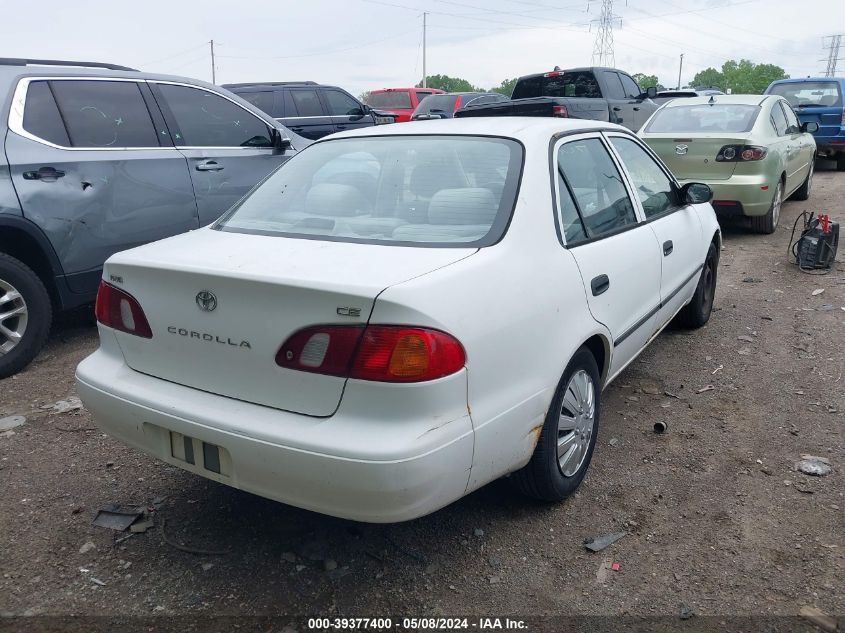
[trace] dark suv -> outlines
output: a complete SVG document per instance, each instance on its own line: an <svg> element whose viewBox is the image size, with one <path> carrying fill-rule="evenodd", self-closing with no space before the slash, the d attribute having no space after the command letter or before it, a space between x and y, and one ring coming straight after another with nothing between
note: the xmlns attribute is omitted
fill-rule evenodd
<svg viewBox="0 0 845 633"><path fill-rule="evenodd" d="M196 80L143 73L117 65L43 60L0 59L0 320L0 379L21 370L39 351L49 334L53 312L77 307L94 301L105 261L112 253L210 224L307 141L291 135L282 125L228 91Z"/></svg>
<svg viewBox="0 0 845 633"><path fill-rule="evenodd" d="M378 111L363 103L341 88L335 86L321 85L311 81L297 82L276 82L224 84L223 87L233 92L271 116L297 134L311 140L315 140L335 132L395 122L392 113Z"/></svg>

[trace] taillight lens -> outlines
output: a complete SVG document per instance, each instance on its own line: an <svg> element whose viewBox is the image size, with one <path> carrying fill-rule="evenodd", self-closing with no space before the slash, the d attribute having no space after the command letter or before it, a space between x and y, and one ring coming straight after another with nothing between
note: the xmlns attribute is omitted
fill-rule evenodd
<svg viewBox="0 0 845 633"><path fill-rule="evenodd" d="M553 113L552 112L553 117L565 118L569 117L567 108L563 105L554 105L552 109Z"/></svg>
<svg viewBox="0 0 845 633"><path fill-rule="evenodd" d="M739 162L758 161L764 159L767 154L767 148L760 146L738 145L726 145L721 148L716 158L716 162Z"/></svg>
<svg viewBox="0 0 845 633"><path fill-rule="evenodd" d="M306 328L295 333L282 345L276 356L276 363L281 367L295 370L381 382L418 382L432 380L455 373L465 365L465 354L460 342L450 335L440 331L426 328L386 325L365 326L318 326Z"/></svg>
<svg viewBox="0 0 845 633"><path fill-rule="evenodd" d="M137 300L128 293L101 280L96 299L95 314L98 322L108 327L127 333L145 338L152 338L152 332L143 310Z"/></svg>

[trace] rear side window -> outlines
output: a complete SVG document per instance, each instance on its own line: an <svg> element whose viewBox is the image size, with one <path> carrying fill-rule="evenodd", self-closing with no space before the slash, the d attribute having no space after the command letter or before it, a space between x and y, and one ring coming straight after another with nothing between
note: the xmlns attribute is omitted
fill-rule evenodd
<svg viewBox="0 0 845 633"><path fill-rule="evenodd" d="M323 94L327 102L330 115L337 116L363 116L363 111L359 102L350 96L338 90L325 90Z"/></svg>
<svg viewBox="0 0 845 633"><path fill-rule="evenodd" d="M371 137L332 140L315 143L285 163L217 226L222 230L348 242L437 246L485 246L496 242L503 234L513 210L522 163L522 145L512 140L484 137L423 135Z"/></svg>
<svg viewBox="0 0 845 633"><path fill-rule="evenodd" d="M676 206L676 196L670 179L649 154L633 140L619 137L611 137L611 143L618 153L630 176L637 194L642 204L646 217L650 218L666 212Z"/></svg>
<svg viewBox="0 0 845 633"><path fill-rule="evenodd" d="M264 122L237 104L221 96L202 89L168 84L157 84L179 129L173 136L176 146L207 147L273 147L269 128Z"/></svg>
<svg viewBox="0 0 845 633"><path fill-rule="evenodd" d="M571 97L602 98L602 93L595 77L591 71L573 71L575 72L556 73L551 76L534 76L521 79L517 82L512 95L513 99L527 98L544 96L553 97Z"/></svg>
<svg viewBox="0 0 845 633"><path fill-rule="evenodd" d="M274 92L270 91L238 91L236 94L243 99L264 112L273 117Z"/></svg>
<svg viewBox="0 0 845 633"><path fill-rule="evenodd" d="M619 76L616 72L608 71L604 71L604 77L607 90L605 97L608 99L612 99L621 100L625 98L624 90L620 81Z"/></svg>
<svg viewBox="0 0 845 633"><path fill-rule="evenodd" d="M29 84L27 91L23 122L24 130L42 139L61 146L71 146L65 127L49 86L46 81L37 81Z"/></svg>
<svg viewBox="0 0 845 633"><path fill-rule="evenodd" d="M153 122L137 83L122 81L54 80L49 83L65 124L72 147L91 148L120 148L159 147L159 142Z"/></svg>
<svg viewBox="0 0 845 633"><path fill-rule="evenodd" d="M407 91L391 91L387 92L370 93L367 99L367 104L374 108L395 108L399 109L412 107L410 95ZM430 93L426 93L418 98L422 99Z"/></svg>
<svg viewBox="0 0 845 633"><path fill-rule="evenodd" d="M636 223L636 215L621 176L603 143L597 137L564 143L559 149L557 159L559 172L564 178L576 200L588 238L597 238Z"/></svg>
<svg viewBox="0 0 845 633"><path fill-rule="evenodd" d="M642 92L640 88L634 80L629 76L623 73L617 73L621 81L626 98L637 98Z"/></svg>
<svg viewBox="0 0 845 633"><path fill-rule="evenodd" d="M295 107L297 111L297 115L302 117L311 116L325 116L322 105L317 94L316 90L310 89L304 90L291 90L290 93Z"/></svg>
<svg viewBox="0 0 845 633"><path fill-rule="evenodd" d="M837 107L842 105L842 98L838 82L832 81L806 81L808 82L775 84L768 93L785 97L792 107L796 108L809 107Z"/></svg>

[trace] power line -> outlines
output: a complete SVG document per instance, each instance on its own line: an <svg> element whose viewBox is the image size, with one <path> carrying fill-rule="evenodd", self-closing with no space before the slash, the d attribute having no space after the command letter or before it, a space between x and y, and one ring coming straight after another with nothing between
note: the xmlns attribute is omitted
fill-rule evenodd
<svg viewBox="0 0 845 633"><path fill-rule="evenodd" d="M160 63L183 55L205 46L208 42L203 42L203 43L196 45L165 57L157 59L152 61L143 62L139 65L144 66Z"/></svg>

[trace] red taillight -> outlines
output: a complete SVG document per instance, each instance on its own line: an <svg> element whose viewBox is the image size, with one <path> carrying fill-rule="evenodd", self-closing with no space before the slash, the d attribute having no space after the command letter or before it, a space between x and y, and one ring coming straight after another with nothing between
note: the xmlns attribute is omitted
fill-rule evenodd
<svg viewBox="0 0 845 633"><path fill-rule="evenodd" d="M152 338L152 332L143 310L137 300L128 293L101 280L96 299L95 314L98 322L108 327L127 333L145 338Z"/></svg>
<svg viewBox="0 0 845 633"><path fill-rule="evenodd" d="M391 382L418 382L432 380L455 373L465 365L465 354L462 346L454 337L441 331L424 328L387 325L365 326L315 326L298 331L283 344L276 355L276 363L281 367L302 371L374 381Z"/></svg>
<svg viewBox="0 0 845 633"><path fill-rule="evenodd" d="M552 109L553 113L552 116L562 118L568 118L568 111L565 105L554 105Z"/></svg>
<svg viewBox="0 0 845 633"><path fill-rule="evenodd" d="M738 145L726 145L721 148L718 153L715 160L718 162L738 162L763 160L767 155L767 148L760 146Z"/></svg>

